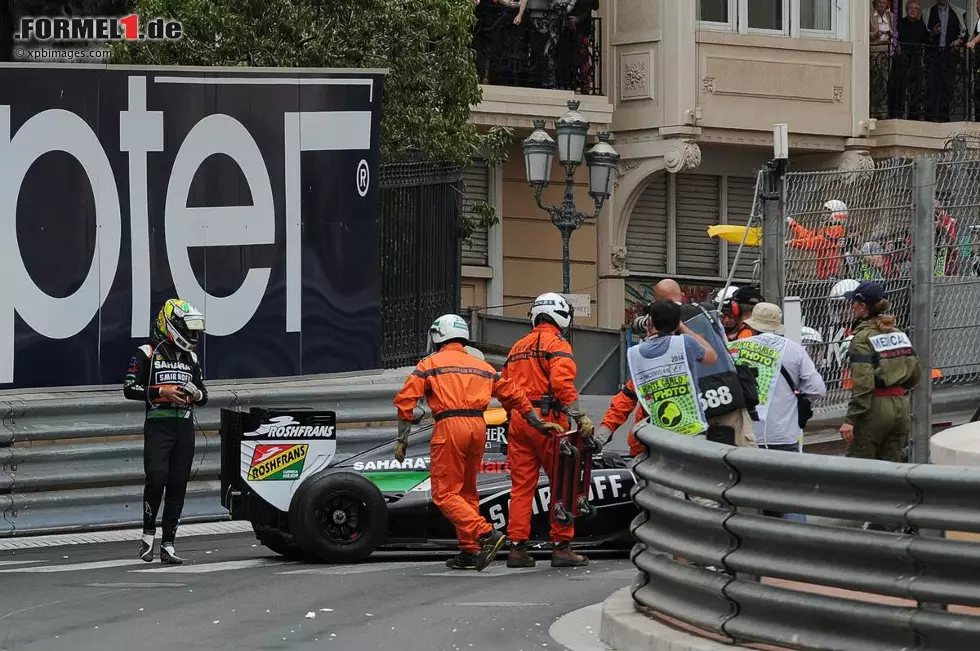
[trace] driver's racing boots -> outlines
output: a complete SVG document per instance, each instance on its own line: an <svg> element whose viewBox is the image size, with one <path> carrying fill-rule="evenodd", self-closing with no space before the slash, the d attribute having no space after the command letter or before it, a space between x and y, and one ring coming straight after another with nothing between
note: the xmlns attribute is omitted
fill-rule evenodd
<svg viewBox="0 0 980 651"><path fill-rule="evenodd" d="M139 558L146 562L152 562L154 559L154 534L143 534L140 541Z"/></svg>
<svg viewBox="0 0 980 651"><path fill-rule="evenodd" d="M506 564L507 568L527 568L534 567L536 563L534 558L530 556L527 550L527 541L521 541L512 543L508 556Z"/></svg>
<svg viewBox="0 0 980 651"><path fill-rule="evenodd" d="M505 535L499 532L494 529L479 538L477 542L480 546L480 551L476 556L476 570L481 571L492 563L500 549L506 541Z"/></svg>
<svg viewBox="0 0 980 651"><path fill-rule="evenodd" d="M571 549L570 542L555 543L551 561L551 567L579 567L588 565L589 561L587 557L574 553Z"/></svg>
<svg viewBox="0 0 980 651"><path fill-rule="evenodd" d="M183 564L184 560L176 555L174 547L172 543L166 543L161 545L160 556L162 564L179 565Z"/></svg>

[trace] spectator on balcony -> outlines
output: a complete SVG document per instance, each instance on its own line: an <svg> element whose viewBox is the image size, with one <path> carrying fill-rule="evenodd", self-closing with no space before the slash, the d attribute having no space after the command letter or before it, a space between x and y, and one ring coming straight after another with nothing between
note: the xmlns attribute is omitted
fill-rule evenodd
<svg viewBox="0 0 980 651"><path fill-rule="evenodd" d="M574 0L569 9L568 24L562 31L558 46L557 76L559 88L576 90L583 94L590 94L592 90L592 65L590 48L594 23L592 12L599 10L599 0Z"/></svg>
<svg viewBox="0 0 980 651"><path fill-rule="evenodd" d="M472 45L474 51L477 71L480 83L485 84L489 83L489 71L494 45L494 26L497 16L494 10L494 0L471 0L474 5L474 12L476 17Z"/></svg>
<svg viewBox="0 0 980 651"><path fill-rule="evenodd" d="M889 0L874 0L870 20L870 45L872 54L889 52L891 41L894 31L895 24L894 17L890 9L890 4Z"/></svg>
<svg viewBox="0 0 980 651"><path fill-rule="evenodd" d="M963 44L963 27L959 17L949 4L949 0L936 0L936 4L930 10L927 26L930 32L929 73L929 97L928 120L936 122L949 122L951 104L955 88L959 56L955 49Z"/></svg>
<svg viewBox="0 0 980 651"><path fill-rule="evenodd" d="M891 101L891 64L892 40L896 31L894 17L889 7L891 3L887 0L874 0L872 10L870 14L870 32L869 36L870 58L870 97L872 117L883 118L888 117Z"/></svg>
<svg viewBox="0 0 980 651"><path fill-rule="evenodd" d="M929 31L921 15L921 5L919 0L909 0L906 5L906 15L898 21L897 29L898 41L898 51L893 63L892 72L892 105L891 118L896 119L922 120L924 113L923 109L925 96L923 70L925 49L930 39Z"/></svg>
<svg viewBox="0 0 980 651"><path fill-rule="evenodd" d="M480 6L485 6L486 19L482 28L487 35L487 43L489 50L487 73L481 80L482 83L507 86L526 86L529 75L529 47L527 26L523 24L525 12L529 0L480 0Z"/></svg>
<svg viewBox="0 0 980 651"><path fill-rule="evenodd" d="M972 69L974 78L974 102L975 120L980 121L980 83L976 82L980 79L980 65L977 64L980 60L974 53L973 60L973 65ZM976 1L976 10L978 17L977 23L974 26L971 38L966 45L970 50L974 50L980 43L980 0Z"/></svg>

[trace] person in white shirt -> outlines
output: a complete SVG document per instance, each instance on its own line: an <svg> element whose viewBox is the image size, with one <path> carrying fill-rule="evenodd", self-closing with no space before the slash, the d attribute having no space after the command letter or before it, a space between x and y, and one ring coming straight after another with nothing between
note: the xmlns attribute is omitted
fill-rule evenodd
<svg viewBox="0 0 980 651"><path fill-rule="evenodd" d="M758 371L758 388L760 403L757 409L760 421L753 423L757 447L785 451L802 452L802 429L799 423L798 394L814 400L826 394L825 383L805 349L799 344L786 338L781 309L773 303L758 303L745 323L752 331L751 337L730 342L729 347L737 363L756 367Z"/></svg>

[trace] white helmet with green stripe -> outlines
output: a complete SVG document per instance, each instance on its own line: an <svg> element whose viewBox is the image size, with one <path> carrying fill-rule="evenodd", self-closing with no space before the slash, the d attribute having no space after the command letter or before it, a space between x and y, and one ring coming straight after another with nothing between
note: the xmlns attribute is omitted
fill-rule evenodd
<svg viewBox="0 0 980 651"><path fill-rule="evenodd" d="M456 314L447 314L437 318L430 327L429 332L431 342L437 346L451 340L461 340L465 344L469 342L470 335L468 325L462 317Z"/></svg>

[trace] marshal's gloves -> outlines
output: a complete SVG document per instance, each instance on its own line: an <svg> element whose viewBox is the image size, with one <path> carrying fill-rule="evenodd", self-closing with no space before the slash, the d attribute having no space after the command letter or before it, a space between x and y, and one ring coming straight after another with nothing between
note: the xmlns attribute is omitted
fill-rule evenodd
<svg viewBox="0 0 980 651"><path fill-rule="evenodd" d="M597 452L601 450L611 439L614 433L607 427L601 424L590 439L591 447Z"/></svg>
<svg viewBox="0 0 980 651"><path fill-rule="evenodd" d="M573 404L569 406L568 412L570 417L574 419L578 426L578 431L583 438L590 438L594 430L594 426L591 420L582 409L577 399Z"/></svg>
<svg viewBox="0 0 980 651"><path fill-rule="evenodd" d="M185 393L190 397L193 402L199 402L203 397L203 392L192 383L188 381L182 388Z"/></svg>
<svg viewBox="0 0 980 651"><path fill-rule="evenodd" d="M411 421L398 420L398 434L393 453L395 459L400 463L404 461L407 449L409 436L411 429Z"/></svg>
<svg viewBox="0 0 980 651"><path fill-rule="evenodd" d="M523 416L528 423L542 434L561 433L565 430L558 424L556 423L542 421L535 410L531 409L528 413Z"/></svg>

